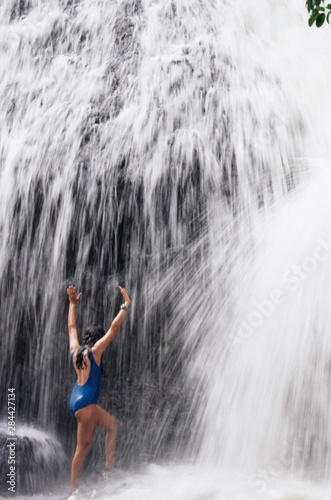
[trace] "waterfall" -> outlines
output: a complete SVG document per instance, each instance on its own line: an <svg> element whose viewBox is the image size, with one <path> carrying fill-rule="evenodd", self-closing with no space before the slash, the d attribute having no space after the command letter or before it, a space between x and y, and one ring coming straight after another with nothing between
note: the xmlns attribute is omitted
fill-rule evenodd
<svg viewBox="0 0 331 500"><path fill-rule="evenodd" d="M17 396L17 425L32 425L57 434L70 455L75 441L74 423L67 408L74 377L68 352L66 287L72 283L83 295L76 314L79 334L87 324L97 322L109 326L121 303L117 285L125 285L132 298L131 311L103 360L104 372L100 404L117 417L121 425L116 459L122 466L167 457L189 457L219 465L253 470L289 453L294 470L304 472L318 466L328 476L330 458L328 412L329 355L327 299L329 274L328 177L330 105L328 84L330 35L326 29L308 29L305 8L293 0L268 1L214 0L22 0L8 0L0 5L0 195L1 419L6 420L7 389L14 386ZM306 274L294 292L293 266L306 266ZM93 455L101 462L103 453L100 442Z"/></svg>

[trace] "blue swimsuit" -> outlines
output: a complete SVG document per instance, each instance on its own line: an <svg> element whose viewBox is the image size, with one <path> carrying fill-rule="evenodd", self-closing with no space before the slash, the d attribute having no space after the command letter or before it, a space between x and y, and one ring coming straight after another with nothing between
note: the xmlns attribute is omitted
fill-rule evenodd
<svg viewBox="0 0 331 500"><path fill-rule="evenodd" d="M91 355L90 366L90 371L88 379L84 385L78 385L77 380L72 392L69 404L69 408L72 414L74 415L76 411L77 411L91 404L96 404L99 396L101 380L101 364L98 366L93 355L92 350L88 348ZM73 356L76 351L72 352L72 361L74 365ZM76 381L77 379L77 373L76 375Z"/></svg>

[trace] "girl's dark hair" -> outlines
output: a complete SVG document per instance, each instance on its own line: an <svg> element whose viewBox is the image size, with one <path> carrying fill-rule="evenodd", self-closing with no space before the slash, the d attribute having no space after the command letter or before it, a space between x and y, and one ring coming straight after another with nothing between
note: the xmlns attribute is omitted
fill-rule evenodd
<svg viewBox="0 0 331 500"><path fill-rule="evenodd" d="M85 348L90 348L101 338L105 335L105 329L100 325L94 324L89 326L88 326L85 332L81 345L77 351L76 358L76 367L79 369L86 369L87 367L86 362L84 362L84 353L87 349L88 357L93 364L93 362L90 349Z"/></svg>

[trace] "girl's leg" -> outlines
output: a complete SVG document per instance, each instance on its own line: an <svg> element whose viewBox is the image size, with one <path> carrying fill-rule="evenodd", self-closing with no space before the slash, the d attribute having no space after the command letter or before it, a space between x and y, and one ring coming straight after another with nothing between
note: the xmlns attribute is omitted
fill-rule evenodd
<svg viewBox="0 0 331 500"><path fill-rule="evenodd" d="M114 465L114 460L116 444L116 440L118 432L118 423L116 419L111 415L101 408L100 406L96 405L96 425L103 427L107 430L105 441L105 448L106 468L113 467Z"/></svg>
<svg viewBox="0 0 331 500"><path fill-rule="evenodd" d="M78 422L77 435L77 445L75 454L72 462L71 475L71 492L75 491L78 487L85 458L90 448L92 441L96 424L95 423L95 405L90 405L74 413Z"/></svg>

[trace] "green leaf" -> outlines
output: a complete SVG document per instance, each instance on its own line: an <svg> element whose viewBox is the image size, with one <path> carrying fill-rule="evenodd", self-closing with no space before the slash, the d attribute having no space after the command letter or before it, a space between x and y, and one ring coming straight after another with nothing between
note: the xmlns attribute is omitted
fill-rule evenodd
<svg viewBox="0 0 331 500"><path fill-rule="evenodd" d="M327 7L330 11L331 8L331 4L328 4Z"/></svg>
<svg viewBox="0 0 331 500"><path fill-rule="evenodd" d="M327 21L330 25L329 17L330 19L331 12L331 10L327 15Z"/></svg>
<svg viewBox="0 0 331 500"><path fill-rule="evenodd" d="M324 23L326 17L325 14L321 14L317 17L316 21L316 25L318 28L322 26Z"/></svg>
<svg viewBox="0 0 331 500"><path fill-rule="evenodd" d="M316 19L314 19L311 17L310 19L309 17L308 23L310 27L313 25Z"/></svg>
<svg viewBox="0 0 331 500"><path fill-rule="evenodd" d="M319 15L320 15L318 11L314 11L311 15L311 18L313 22L317 19Z"/></svg>
<svg viewBox="0 0 331 500"><path fill-rule="evenodd" d="M314 1L312 0L307 0L306 2L306 6L309 13L313 8L314 6Z"/></svg>
<svg viewBox="0 0 331 500"><path fill-rule="evenodd" d="M325 8L323 7L317 7L313 10L315 11L324 12L325 10Z"/></svg>

